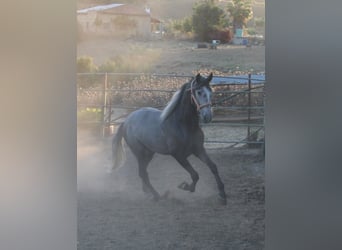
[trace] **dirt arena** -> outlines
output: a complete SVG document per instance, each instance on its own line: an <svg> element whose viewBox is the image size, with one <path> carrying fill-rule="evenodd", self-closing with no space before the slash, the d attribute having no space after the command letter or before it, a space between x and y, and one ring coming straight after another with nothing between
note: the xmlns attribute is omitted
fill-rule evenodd
<svg viewBox="0 0 342 250"><path fill-rule="evenodd" d="M189 160L200 177L195 193L190 193L176 188L181 182L191 180L187 172L172 158L168 156L156 155L148 167L151 183L160 194L169 193L168 198L155 203L142 192L137 163L131 152L127 149L127 160L124 166L110 175L107 171L111 160L110 141L100 139L84 131L78 131L78 250L108 249L129 250L155 250L160 249L195 250L260 250L264 248L265 214L264 185L264 162L259 149L227 148L214 148L208 144L208 154L217 165L228 196L226 206L220 205L217 199L218 193L215 180L208 167L195 158L190 156ZM127 53L133 49L153 56L156 61L148 61L151 65L151 72L164 73L191 74L198 72L220 71L225 73L242 71L265 72L264 50L263 46L248 48L240 46L221 45L217 50L195 49L196 43L187 41L175 41L123 42L106 39L98 39L80 42L77 47L78 56L86 55L94 58L94 62L98 65L113 57ZM223 133L210 129L204 132L213 139L222 139ZM239 131L227 128L231 139L242 139Z"/></svg>
<svg viewBox="0 0 342 250"><path fill-rule="evenodd" d="M183 181L190 181L190 177L184 169L172 158L168 156L156 155L150 164L148 170L152 184L161 195L168 191L170 195L165 199L155 202L143 193L138 173L137 163L131 152L127 150L127 160L124 166L111 174L107 172L110 162L110 139L104 139L98 138L85 131L78 131L78 249L118 249L122 250L135 249L147 250L160 249L209 249L258 250L264 248L265 207L264 202L264 162L259 149L228 148L214 149L208 149L208 154L216 163L225 186L228 198L226 206L219 205L215 180L209 169L195 157L189 157L190 161L199 174L200 178L195 193L190 193L176 187Z"/></svg>

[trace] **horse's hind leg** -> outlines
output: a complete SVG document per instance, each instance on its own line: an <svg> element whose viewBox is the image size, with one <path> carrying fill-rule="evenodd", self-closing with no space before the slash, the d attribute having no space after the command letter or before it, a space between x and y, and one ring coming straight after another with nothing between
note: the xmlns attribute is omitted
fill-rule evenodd
<svg viewBox="0 0 342 250"><path fill-rule="evenodd" d="M182 157L175 157L176 159L182 166L190 175L192 179L192 183L189 185L188 183L184 182L178 186L180 188L187 191L194 192L195 191L196 183L197 183L199 179L199 175L198 174L193 168L187 159Z"/></svg>
<svg viewBox="0 0 342 250"><path fill-rule="evenodd" d="M130 137L128 141L127 139L126 141L136 158L138 162L139 172L139 177L141 178L142 182L142 188L145 193L151 193L153 196L154 200L159 200L160 196L158 192L154 189L150 182L149 177L147 171L147 167L150 162L151 161L154 154L155 153L149 150L141 143L135 138L134 137Z"/></svg>
<svg viewBox="0 0 342 250"><path fill-rule="evenodd" d="M201 149L194 153L200 160L207 164L214 176L219 190L219 195L221 200L223 204L226 204L226 194L224 189L224 185L219 175L216 164L210 159L206 152L204 148L201 148Z"/></svg>
<svg viewBox="0 0 342 250"><path fill-rule="evenodd" d="M144 153L144 154L137 157L138 161L139 169L139 175L142 181L142 187L144 192L150 192L153 196L154 200L159 200L160 196L158 192L154 189L150 182L147 170L147 167L153 156L153 153Z"/></svg>

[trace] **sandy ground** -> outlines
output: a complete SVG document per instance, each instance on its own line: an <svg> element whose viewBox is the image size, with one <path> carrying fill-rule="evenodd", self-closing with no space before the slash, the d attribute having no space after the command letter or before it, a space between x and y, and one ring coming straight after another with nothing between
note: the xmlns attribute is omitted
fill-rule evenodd
<svg viewBox="0 0 342 250"><path fill-rule="evenodd" d="M225 185L228 198L227 206L220 205L217 199L217 192L215 180L208 168L196 158L190 157L190 161L200 176L196 191L191 193L178 189L177 185L184 181L190 181L188 174L174 159L168 156L156 155L150 164L148 169L152 185L162 194L168 191L169 195L167 199L155 202L145 195L141 189L141 182L138 176L138 169L136 161L131 152L127 149L127 161L123 167L110 174L106 171L110 163L110 139L100 139L84 131L79 131L78 138L78 249L82 250L89 249L144 249L148 250L159 249L211 249L258 250L264 248L264 221L265 217L264 202L264 164L259 149L208 149L209 156L217 163L220 175Z"/></svg>
<svg viewBox="0 0 342 250"><path fill-rule="evenodd" d="M246 48L245 46L229 45L219 45L217 50L207 49L196 49L197 43L183 41L181 42L170 44L164 44L165 48L159 60L156 64L154 69L158 72L180 74L178 73L190 74L196 72L201 72L202 70L217 71L227 73L239 71L247 72L248 71L261 73L265 71L265 60L264 56L265 50L265 46L255 46L251 48Z"/></svg>

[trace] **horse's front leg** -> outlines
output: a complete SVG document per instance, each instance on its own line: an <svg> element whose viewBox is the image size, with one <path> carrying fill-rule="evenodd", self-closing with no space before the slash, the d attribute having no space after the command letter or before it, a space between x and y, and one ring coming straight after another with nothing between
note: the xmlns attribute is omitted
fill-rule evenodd
<svg viewBox="0 0 342 250"><path fill-rule="evenodd" d="M214 176L216 181L219 192L219 196L222 204L225 205L227 204L226 194L225 192L224 185L219 175L216 164L210 159L206 152L204 148L201 148L194 153L200 160L207 164Z"/></svg>
<svg viewBox="0 0 342 250"><path fill-rule="evenodd" d="M189 184L185 182L181 183L178 187L181 189L193 192L195 191L196 183L197 183L199 179L199 175L198 174L193 168L189 162L185 157L179 157L175 156L175 158L190 175L193 183Z"/></svg>

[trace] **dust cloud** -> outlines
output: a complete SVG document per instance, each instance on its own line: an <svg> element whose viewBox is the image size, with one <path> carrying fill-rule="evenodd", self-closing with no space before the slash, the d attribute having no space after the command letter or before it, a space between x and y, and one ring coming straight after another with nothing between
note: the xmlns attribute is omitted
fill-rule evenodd
<svg viewBox="0 0 342 250"><path fill-rule="evenodd" d="M138 172L138 165L135 158L125 143L127 157L126 161L121 168L111 171L111 137L105 138L85 130L78 130L77 161L77 184L78 192L89 193L108 194L113 197L119 197L131 200L152 198L143 193L141 181ZM196 171L198 171L200 178L196 188L196 192L191 193L178 189L178 185L185 181L191 183L190 175L170 156L155 154L148 168L149 176L152 184L161 195L168 193L168 197L169 201L181 200L190 202L195 200L217 195L216 185L215 180L207 166L194 157L189 157L189 160Z"/></svg>
<svg viewBox="0 0 342 250"><path fill-rule="evenodd" d="M116 174L110 171L111 167L111 137L105 138L101 138L101 136L97 135L93 132L79 129L77 135L77 187L79 192L109 192L113 190L122 190L124 187L124 183L116 178Z"/></svg>

